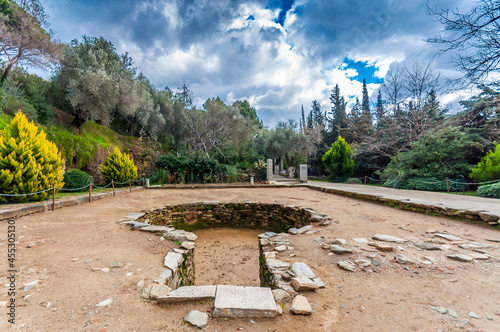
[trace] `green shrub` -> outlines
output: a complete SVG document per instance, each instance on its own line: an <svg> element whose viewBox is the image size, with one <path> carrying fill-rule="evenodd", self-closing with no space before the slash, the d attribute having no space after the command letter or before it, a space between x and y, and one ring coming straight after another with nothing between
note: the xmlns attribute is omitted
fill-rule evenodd
<svg viewBox="0 0 500 332"><path fill-rule="evenodd" d="M471 178L478 182L495 180L500 178L500 144L498 144L495 149L495 151L490 150L472 170L472 171L469 175Z"/></svg>
<svg viewBox="0 0 500 332"><path fill-rule="evenodd" d="M492 184L480 186L477 190L477 194L482 197L500 198L500 183L496 183Z"/></svg>
<svg viewBox="0 0 500 332"><path fill-rule="evenodd" d="M115 147L114 151L106 157L104 163L101 167L101 172L104 177L108 181L113 181L121 183L136 179L137 177L137 168L134 164L133 160L125 153L122 154L119 149Z"/></svg>
<svg viewBox="0 0 500 332"><path fill-rule="evenodd" d="M164 168L159 168L157 169L156 169L155 173L152 178L151 176L151 181L155 183L162 184L168 183L168 175Z"/></svg>
<svg viewBox="0 0 500 332"><path fill-rule="evenodd" d="M328 150L323 158L323 162L325 166L329 173L329 177L332 179L340 177L351 176L354 170L354 163L352 155L352 150L348 143L340 136L339 136L337 140L333 143L330 149Z"/></svg>
<svg viewBox="0 0 500 332"><path fill-rule="evenodd" d="M63 182L64 180L64 187L62 188L69 189L75 189L84 187L88 185L92 182L92 176L78 169L70 169L64 173ZM88 190L88 188L84 189L81 190Z"/></svg>
<svg viewBox="0 0 500 332"><path fill-rule="evenodd" d="M28 120L32 121L37 120L38 116L36 109L29 103L19 99L12 95L7 95L6 98L5 106L3 111L7 114L14 116L19 110L26 116Z"/></svg>
<svg viewBox="0 0 500 332"><path fill-rule="evenodd" d="M226 173L226 166L219 164L216 160L199 156L195 156L190 158L182 157L178 157L171 154L161 156L156 164L157 168L165 169L171 176L175 182L199 183L204 182L218 182Z"/></svg>
<svg viewBox="0 0 500 332"><path fill-rule="evenodd" d="M241 177L241 173L238 170L236 166L228 166L227 169L227 173L228 181L232 183L234 182L238 182L239 181Z"/></svg>
<svg viewBox="0 0 500 332"><path fill-rule="evenodd" d="M362 181L360 179L356 178L349 178L343 183L350 184L362 184Z"/></svg>
<svg viewBox="0 0 500 332"><path fill-rule="evenodd" d="M37 192L52 188L53 186L60 187L63 185L62 165L63 161L59 152L55 144L47 140L44 131L39 129L19 111L12 120L9 126L0 131L0 192L7 194L25 194ZM0 201L12 201L21 202L41 200L48 196L48 192L44 192L39 194L25 196L4 198L0 197Z"/></svg>

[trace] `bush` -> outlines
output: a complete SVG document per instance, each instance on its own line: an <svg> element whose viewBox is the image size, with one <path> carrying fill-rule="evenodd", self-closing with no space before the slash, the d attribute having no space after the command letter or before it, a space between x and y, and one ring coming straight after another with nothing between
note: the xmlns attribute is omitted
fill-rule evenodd
<svg viewBox="0 0 500 332"><path fill-rule="evenodd" d="M226 166L219 164L216 160L204 157L197 156L189 158L175 156L171 154L161 156L156 164L158 168L165 169L171 176L173 181L178 182L196 183L205 182L218 182L226 173Z"/></svg>
<svg viewBox="0 0 500 332"><path fill-rule="evenodd" d="M240 180L241 174L238 170L236 166L228 166L227 169L227 173L228 181L232 183L234 182L238 182Z"/></svg>
<svg viewBox="0 0 500 332"><path fill-rule="evenodd" d="M354 167L354 163L352 155L352 150L348 143L340 136L339 136L337 140L333 143L329 151L328 150L323 158L323 162L325 166L329 173L329 176L331 179L340 177L351 176L353 173Z"/></svg>
<svg viewBox="0 0 500 332"><path fill-rule="evenodd" d="M78 169L70 169L64 173L63 182L64 180L64 187L62 188L69 189L75 189L84 187L88 185L92 180L92 176ZM86 190L89 188L85 188L80 191Z"/></svg>
<svg viewBox="0 0 500 332"><path fill-rule="evenodd" d="M362 181L360 179L356 178L349 178L343 183L350 184L362 184Z"/></svg>
<svg viewBox="0 0 500 332"><path fill-rule="evenodd" d="M500 183L496 183L494 184L484 185L479 187L477 190L477 194L482 197L499 198L500 198Z"/></svg>
<svg viewBox="0 0 500 332"><path fill-rule="evenodd" d="M472 171L469 175L471 178L478 182L495 180L500 178L500 143L496 147L494 152L490 150L472 170Z"/></svg>
<svg viewBox="0 0 500 332"><path fill-rule="evenodd" d="M114 151L105 159L104 163L101 167L101 172L105 179L109 181L113 181L121 183L136 179L137 177L137 168L134 164L133 160L125 153L121 153L118 147L115 147Z"/></svg>
<svg viewBox="0 0 500 332"><path fill-rule="evenodd" d="M64 184L61 166L63 163L61 156L55 144L47 140L44 131L40 130L19 111L12 120L9 126L0 131L0 192L7 194L23 194L32 193L45 190L54 187L52 186L60 187ZM26 196L5 198L0 197L1 201L7 201L23 202L41 200L48 196L49 192L44 192L39 194Z"/></svg>

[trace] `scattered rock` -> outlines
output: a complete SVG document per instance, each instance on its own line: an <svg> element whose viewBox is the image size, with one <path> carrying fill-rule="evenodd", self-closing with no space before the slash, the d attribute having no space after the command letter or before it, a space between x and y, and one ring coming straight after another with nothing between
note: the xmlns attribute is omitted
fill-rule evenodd
<svg viewBox="0 0 500 332"><path fill-rule="evenodd" d="M95 305L95 307L105 307L111 305L113 301L113 298L109 298L107 299L102 301Z"/></svg>
<svg viewBox="0 0 500 332"><path fill-rule="evenodd" d="M293 264L291 268L293 272L297 278L315 278L316 276L312 270L304 263L298 262L297 262Z"/></svg>
<svg viewBox="0 0 500 332"><path fill-rule="evenodd" d="M87 264L93 261L91 260L93 259L88 259L83 262L86 264Z"/></svg>
<svg viewBox="0 0 500 332"><path fill-rule="evenodd" d="M290 234L295 235L299 234L299 230L296 228L290 228L288 231Z"/></svg>
<svg viewBox="0 0 500 332"><path fill-rule="evenodd" d="M362 267L366 267L370 265L371 265L371 261L363 259L358 259L353 261L359 266Z"/></svg>
<svg viewBox="0 0 500 332"><path fill-rule="evenodd" d="M292 278L292 285L296 291L304 291L315 290L319 288L318 284L307 278Z"/></svg>
<svg viewBox="0 0 500 332"><path fill-rule="evenodd" d="M443 250L441 247L429 242L418 242L414 243L414 245L419 248L425 250Z"/></svg>
<svg viewBox="0 0 500 332"><path fill-rule="evenodd" d="M284 290L280 289L274 289L272 291L275 301L282 303L286 300L290 298L290 294Z"/></svg>
<svg viewBox="0 0 500 332"><path fill-rule="evenodd" d="M312 280L317 284L320 289L325 288L326 288L326 286L321 279L322 278L317 277Z"/></svg>
<svg viewBox="0 0 500 332"><path fill-rule="evenodd" d="M319 230L312 230L305 232L306 235L310 235L315 234L321 231Z"/></svg>
<svg viewBox="0 0 500 332"><path fill-rule="evenodd" d="M311 243L320 243L324 241L325 240L323 236L316 238L310 240Z"/></svg>
<svg viewBox="0 0 500 332"><path fill-rule="evenodd" d="M459 244L458 246L463 249L484 249L496 247L494 245L477 242L469 242L471 243L463 244Z"/></svg>
<svg viewBox="0 0 500 332"><path fill-rule="evenodd" d="M276 271L284 270L289 268L289 263L285 262L275 259L267 259L266 262L266 264L270 272L273 273Z"/></svg>
<svg viewBox="0 0 500 332"><path fill-rule="evenodd" d="M338 245L333 244L333 245L330 246L330 250L336 254L340 254L338 255L345 254L352 254L352 250L349 249Z"/></svg>
<svg viewBox="0 0 500 332"><path fill-rule="evenodd" d="M367 244L369 241L365 238L353 238L352 240L358 243L363 244Z"/></svg>
<svg viewBox="0 0 500 332"><path fill-rule="evenodd" d="M188 323L201 329L202 328L206 327L208 322L208 314L197 310L191 310L185 318L184 316L184 321L188 322Z"/></svg>
<svg viewBox="0 0 500 332"><path fill-rule="evenodd" d="M312 308L307 298L306 297L301 295L297 295L294 299L292 303L291 311L293 314L308 315L312 314Z"/></svg>
<svg viewBox="0 0 500 332"><path fill-rule="evenodd" d="M136 288L137 289L142 289L144 287L145 283L144 279L142 279L137 283Z"/></svg>
<svg viewBox="0 0 500 332"><path fill-rule="evenodd" d="M431 309L438 312L442 314L446 314L447 310L446 308L442 307L431 307Z"/></svg>
<svg viewBox="0 0 500 332"><path fill-rule="evenodd" d="M287 250L287 247L285 245L281 245L282 246L275 247L274 250L278 251L276 252L281 252Z"/></svg>
<svg viewBox="0 0 500 332"><path fill-rule="evenodd" d="M454 318L458 318L459 317L457 313L453 310L449 308L447 308L447 314Z"/></svg>
<svg viewBox="0 0 500 332"><path fill-rule="evenodd" d="M113 262L109 264L108 267L109 268L113 269L122 268L123 266L123 264L119 262Z"/></svg>
<svg viewBox="0 0 500 332"><path fill-rule="evenodd" d="M143 227L142 227L138 230L142 231L154 233L158 233L167 232L175 230L175 228L171 227L164 226L158 225L151 225Z"/></svg>
<svg viewBox="0 0 500 332"><path fill-rule="evenodd" d="M102 267L101 271L106 273L109 272L109 268L107 267L103 268Z"/></svg>
<svg viewBox="0 0 500 332"><path fill-rule="evenodd" d="M500 239L497 239L489 238L484 240L491 242L500 243Z"/></svg>
<svg viewBox="0 0 500 332"><path fill-rule="evenodd" d="M477 253L472 253L467 255L473 259L480 260L487 260L491 257L489 255Z"/></svg>
<svg viewBox="0 0 500 332"><path fill-rule="evenodd" d="M342 245L347 245L347 241L344 239L339 239L341 238L337 239L336 239L330 242L329 244Z"/></svg>
<svg viewBox="0 0 500 332"><path fill-rule="evenodd" d="M437 237L443 238L450 241L461 241L462 239L458 237L445 233L437 233L433 235Z"/></svg>
<svg viewBox="0 0 500 332"><path fill-rule="evenodd" d="M137 222L133 221L135 222L131 222L127 223L128 225L132 226L132 230L140 229L141 228L150 226L151 225L147 223Z"/></svg>
<svg viewBox="0 0 500 332"><path fill-rule="evenodd" d="M447 258L454 260L455 260L462 262L472 262L472 258L470 256L463 254L453 254L451 255L447 255Z"/></svg>
<svg viewBox="0 0 500 332"><path fill-rule="evenodd" d="M395 261L400 264L415 264L415 261L414 261L406 256L402 254L398 254L394 256Z"/></svg>
<svg viewBox="0 0 500 332"><path fill-rule="evenodd" d="M309 231L313 228L313 225L309 225L302 227L298 229L298 234L302 234Z"/></svg>
<svg viewBox="0 0 500 332"><path fill-rule="evenodd" d="M320 222L319 225L320 226L327 226L331 223L330 222L329 220L324 220Z"/></svg>
<svg viewBox="0 0 500 332"><path fill-rule="evenodd" d="M380 243L376 243L375 246L375 248L381 251L384 251L389 252L394 250L394 249L391 245Z"/></svg>
<svg viewBox="0 0 500 332"><path fill-rule="evenodd" d="M296 277L296 275L293 271L287 270L281 273L282 278L286 281L291 281L292 278Z"/></svg>
<svg viewBox="0 0 500 332"><path fill-rule="evenodd" d="M171 290L172 289L167 286L162 284L153 284L151 289L150 291L149 298L153 300L157 300L158 298L166 296Z"/></svg>
<svg viewBox="0 0 500 332"><path fill-rule="evenodd" d="M141 298L145 299L149 299L150 297L150 293L153 285L150 285L148 286L142 290L141 297Z"/></svg>
<svg viewBox="0 0 500 332"><path fill-rule="evenodd" d="M27 291L33 289L36 284L38 283L38 280L34 280L34 281L23 284L24 288L23 287L23 291Z"/></svg>
<svg viewBox="0 0 500 332"><path fill-rule="evenodd" d="M187 253L188 251L184 249L174 248L173 247L173 252L178 253L182 255L188 254Z"/></svg>
<svg viewBox="0 0 500 332"><path fill-rule="evenodd" d="M474 312L469 312L469 316L476 319L479 319L479 316Z"/></svg>
<svg viewBox="0 0 500 332"><path fill-rule="evenodd" d="M164 266L170 269L175 272L180 264L181 264L183 260L183 256L181 254L172 252L169 252L165 257L164 262Z"/></svg>
<svg viewBox="0 0 500 332"><path fill-rule="evenodd" d="M402 243L407 242L407 240L393 236L388 235L376 234L372 237L375 241L376 240L387 242L391 242Z"/></svg>
<svg viewBox="0 0 500 332"><path fill-rule="evenodd" d="M169 240L176 242L181 241L179 242L190 241L192 242L197 240L197 236L194 233L181 230L174 230L163 234L164 237Z"/></svg>
<svg viewBox="0 0 500 332"><path fill-rule="evenodd" d="M352 262L348 261L339 261L337 264L340 268L348 271L353 272L355 271L355 266Z"/></svg>

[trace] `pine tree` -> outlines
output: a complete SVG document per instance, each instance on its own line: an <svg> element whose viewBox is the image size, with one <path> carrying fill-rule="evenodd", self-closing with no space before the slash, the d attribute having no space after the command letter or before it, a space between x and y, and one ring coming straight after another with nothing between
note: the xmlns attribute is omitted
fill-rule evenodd
<svg viewBox="0 0 500 332"><path fill-rule="evenodd" d="M385 116L385 112L381 93L380 89L378 92L376 110L377 128L379 128L383 125L383 121Z"/></svg>
<svg viewBox="0 0 500 332"><path fill-rule="evenodd" d="M331 131L329 136L332 142L336 140L340 133L343 129L347 128L348 124L346 112L346 103L343 96L341 96L340 91L338 84L337 83L330 96L330 100L332 104L331 112L329 113L333 116L330 119L330 125Z"/></svg>
<svg viewBox="0 0 500 332"><path fill-rule="evenodd" d="M366 84L366 80L364 78L363 82L362 95L362 116L363 130L363 134L367 134L370 129L372 129L373 125L372 122L372 118L370 109L368 92Z"/></svg>
<svg viewBox="0 0 500 332"><path fill-rule="evenodd" d="M305 130L306 124L305 116L304 111L303 105L301 105L301 117L302 129L304 129L303 131Z"/></svg>
<svg viewBox="0 0 500 332"><path fill-rule="evenodd" d="M320 103L316 100L312 101L311 110L313 118L313 122L315 126L323 126L324 128L324 123L323 114L321 111L321 107Z"/></svg>
<svg viewBox="0 0 500 332"><path fill-rule="evenodd" d="M323 162L325 166L329 173L331 180L339 177L343 177L352 176L354 169L354 163L352 155L352 150L348 143L340 136L339 136L337 140L332 144L330 150L326 152L325 156L323 158Z"/></svg>
<svg viewBox="0 0 500 332"><path fill-rule="evenodd" d="M8 127L0 132L0 192L7 194L25 194L37 192L52 188L54 186L59 187L63 187L63 177L62 170L63 160L55 144L47 140L44 131L39 129L33 122L29 122L21 112L18 112L13 119ZM41 200L48 196L49 192L44 192L39 194L8 198L9 201L16 201L21 202ZM5 201L8 199L0 197L0 201Z"/></svg>
<svg viewBox="0 0 500 332"><path fill-rule="evenodd" d="M349 126L348 130L344 130L341 134L345 137L346 141L350 143L357 142L361 141L362 135L364 128L362 118L362 106L360 103L358 98L356 96L356 101L351 110L348 116L349 122Z"/></svg>

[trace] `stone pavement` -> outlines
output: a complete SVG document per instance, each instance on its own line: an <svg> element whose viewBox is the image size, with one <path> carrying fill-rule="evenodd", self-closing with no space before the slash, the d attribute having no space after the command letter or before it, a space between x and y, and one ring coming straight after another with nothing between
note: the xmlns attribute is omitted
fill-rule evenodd
<svg viewBox="0 0 500 332"><path fill-rule="evenodd" d="M456 194L439 193L413 190L406 190L367 185L309 181L306 186L321 188L333 189L350 193L356 193L400 201L405 200L412 203L435 206L458 210L479 211L487 212L492 215L497 215L500 219L500 199L486 198Z"/></svg>

